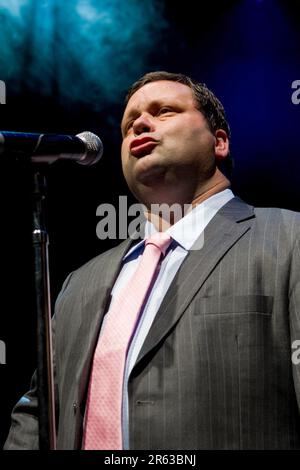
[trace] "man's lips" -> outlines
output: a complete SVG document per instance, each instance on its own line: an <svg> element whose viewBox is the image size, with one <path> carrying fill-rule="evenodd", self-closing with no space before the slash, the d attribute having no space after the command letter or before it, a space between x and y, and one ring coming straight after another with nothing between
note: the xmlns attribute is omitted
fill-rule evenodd
<svg viewBox="0 0 300 470"><path fill-rule="evenodd" d="M135 157L141 157L146 155L151 152L158 142L153 139L148 137L143 137L145 138L135 139L133 140L130 146L130 150L131 154Z"/></svg>

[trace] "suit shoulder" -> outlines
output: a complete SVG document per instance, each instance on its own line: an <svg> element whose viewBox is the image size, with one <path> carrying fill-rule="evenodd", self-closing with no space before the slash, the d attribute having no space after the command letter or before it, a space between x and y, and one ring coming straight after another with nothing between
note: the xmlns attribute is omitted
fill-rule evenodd
<svg viewBox="0 0 300 470"><path fill-rule="evenodd" d="M287 233L292 238L300 236L300 213L298 212L286 209L269 207L271 208L265 208L255 207L254 210L257 225L265 226L266 229L277 231L282 231Z"/></svg>
<svg viewBox="0 0 300 470"><path fill-rule="evenodd" d="M287 209L272 207L254 207L254 212L257 218L264 218L266 217L271 218L275 220L277 219L291 223L300 224L300 212L298 212Z"/></svg>
<svg viewBox="0 0 300 470"><path fill-rule="evenodd" d="M127 239L120 244L98 255L91 259L81 266L69 274L64 283L62 288L61 293L65 291L70 284L74 287L75 284L79 284L78 288L90 283L95 282L95 279L103 278L108 271L115 269L122 259L129 247L131 242Z"/></svg>
<svg viewBox="0 0 300 470"><path fill-rule="evenodd" d="M124 241L123 243L101 253L92 258L75 270L74 273L86 271L93 269L94 266L97 266L109 259L120 249L120 245L124 245Z"/></svg>

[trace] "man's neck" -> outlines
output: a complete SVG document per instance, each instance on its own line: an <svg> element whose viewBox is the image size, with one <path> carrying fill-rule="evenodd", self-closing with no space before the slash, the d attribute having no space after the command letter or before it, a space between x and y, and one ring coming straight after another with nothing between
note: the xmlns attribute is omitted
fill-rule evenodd
<svg viewBox="0 0 300 470"><path fill-rule="evenodd" d="M193 199L191 203L192 207L194 207L199 204L213 195L222 191L230 187L230 181L218 170L215 174L212 181L210 181L208 187L204 188L202 188L201 192L196 195Z"/></svg>
<svg viewBox="0 0 300 470"><path fill-rule="evenodd" d="M171 209L168 214L166 212L162 214L161 212L157 213L149 210L145 213L145 217L153 224L158 231L163 231L167 230L170 226L174 225L179 219L183 217L195 207L203 202L207 199L216 194L230 187L230 181L217 169L213 177L206 184L201 187L201 191L197 193L190 203L184 204L177 203L181 210L178 218Z"/></svg>

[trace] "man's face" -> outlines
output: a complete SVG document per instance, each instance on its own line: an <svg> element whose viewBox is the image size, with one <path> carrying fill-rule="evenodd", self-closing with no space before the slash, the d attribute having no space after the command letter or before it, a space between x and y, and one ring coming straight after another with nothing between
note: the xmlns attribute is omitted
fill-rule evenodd
<svg viewBox="0 0 300 470"><path fill-rule="evenodd" d="M192 90L184 84L165 80L147 83L132 95L126 107L121 125L123 139L121 151L123 172L128 185L139 201L145 204L183 202L190 200L198 193L202 184L212 176L215 170L215 149L216 139L211 132L203 115L196 107L196 103Z"/></svg>

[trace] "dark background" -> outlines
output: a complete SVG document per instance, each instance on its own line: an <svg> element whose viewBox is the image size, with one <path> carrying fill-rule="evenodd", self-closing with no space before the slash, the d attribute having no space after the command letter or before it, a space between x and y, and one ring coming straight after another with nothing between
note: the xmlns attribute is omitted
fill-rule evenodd
<svg viewBox="0 0 300 470"><path fill-rule="evenodd" d="M299 146L300 106L292 103L292 82L300 78L300 12L296 1L243 1L203 2L143 1L91 0L70 2L21 0L13 2L0 0L0 79L6 82L7 104L0 107L0 129L27 132L74 134L87 130L100 135L104 145L104 156L97 165L87 168L74 163L58 162L47 168L48 195L47 200L47 224L50 240L50 268L52 303L55 299L67 274L98 254L117 244L118 240L99 240L96 235L96 208L103 203L118 205L119 195L129 195L129 203L135 201L129 194L121 172L119 123L123 112L123 100L127 87L141 75L152 70L165 70L185 73L208 85L223 102L232 131L232 153L235 164L233 179L233 191L247 202L259 206L276 206L300 211L300 155ZM31 226L31 165L1 158L1 254L2 312L0 318L0 339L6 343L6 364L0 364L0 446L7 435L12 406L28 388L36 358L36 339L32 271Z"/></svg>

